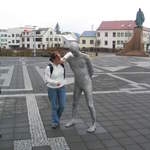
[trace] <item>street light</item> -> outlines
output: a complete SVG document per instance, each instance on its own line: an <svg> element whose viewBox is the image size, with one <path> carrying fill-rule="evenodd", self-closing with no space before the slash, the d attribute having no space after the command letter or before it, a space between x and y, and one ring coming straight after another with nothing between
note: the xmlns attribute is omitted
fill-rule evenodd
<svg viewBox="0 0 150 150"><path fill-rule="evenodd" d="M36 27L38 26L32 26L33 35L33 39L34 43L33 44L33 56L36 57Z"/></svg>
<svg viewBox="0 0 150 150"><path fill-rule="evenodd" d="M36 30L34 28L33 32L34 30L34 58L36 55Z"/></svg>

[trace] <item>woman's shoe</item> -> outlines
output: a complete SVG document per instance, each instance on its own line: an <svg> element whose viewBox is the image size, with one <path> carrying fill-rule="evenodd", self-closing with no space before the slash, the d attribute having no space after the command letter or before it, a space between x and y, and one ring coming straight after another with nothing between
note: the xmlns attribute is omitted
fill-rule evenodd
<svg viewBox="0 0 150 150"><path fill-rule="evenodd" d="M59 125L56 123L52 123L51 127L53 128L51 129L56 129Z"/></svg>

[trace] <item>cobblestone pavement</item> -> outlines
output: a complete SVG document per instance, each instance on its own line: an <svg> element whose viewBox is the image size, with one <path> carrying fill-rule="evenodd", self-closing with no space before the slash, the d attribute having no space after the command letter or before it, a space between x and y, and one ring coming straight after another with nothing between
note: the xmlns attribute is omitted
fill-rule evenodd
<svg viewBox="0 0 150 150"><path fill-rule="evenodd" d="M85 131L89 126L91 121L84 97L83 95L80 101L80 105L78 109L78 113L77 124L70 128L65 128L64 125L71 117L72 102L73 80L74 79L73 74L68 65L66 63L67 82L66 86L67 94L67 100L65 110L61 119L60 128L55 130L51 129L50 114L50 104L47 95L47 89L44 84L43 77L44 70L48 62L48 58L44 58L4 57L0 57L0 135L1 133L0 142L0 150L150 150L150 58L134 57L128 57L109 55L109 54L91 58L92 60L95 72L93 79L93 86L94 102L97 114L97 129L95 133L90 134Z"/></svg>

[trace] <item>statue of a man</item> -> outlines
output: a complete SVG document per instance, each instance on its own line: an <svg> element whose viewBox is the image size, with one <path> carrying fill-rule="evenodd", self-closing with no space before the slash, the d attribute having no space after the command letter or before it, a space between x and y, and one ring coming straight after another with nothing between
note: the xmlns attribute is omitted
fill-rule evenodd
<svg viewBox="0 0 150 150"><path fill-rule="evenodd" d="M136 23L137 27L142 27L142 25L145 19L144 14L139 7L139 10L136 15Z"/></svg>
<svg viewBox="0 0 150 150"><path fill-rule="evenodd" d="M63 59L67 61L69 64L74 74L75 78L74 88L72 110L72 118L65 126L65 127L69 127L75 124L76 122L75 117L76 119L77 109L77 105L78 107L80 97L82 93L83 92L85 96L86 102L88 106L92 120L92 125L88 128L87 132L94 132L96 129L96 113L95 108L93 103L92 84L92 77L93 73L94 73L92 64L88 55L85 54L80 52L78 44L74 42L73 41L70 45L69 52L70 50L73 55L73 57L66 57L68 54L65 55Z"/></svg>

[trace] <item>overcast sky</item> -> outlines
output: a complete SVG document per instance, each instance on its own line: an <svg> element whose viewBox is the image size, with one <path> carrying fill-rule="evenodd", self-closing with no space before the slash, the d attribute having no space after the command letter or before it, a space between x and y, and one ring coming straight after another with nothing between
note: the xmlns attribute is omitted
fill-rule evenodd
<svg viewBox="0 0 150 150"><path fill-rule="evenodd" d="M50 27L54 28L57 22L58 22L62 31L71 31L81 33L85 30L91 30L92 26L94 30L97 29L101 22L101 21L118 20L136 20L136 13L140 7L145 14L145 19L144 26L150 27L150 5L148 4L148 0L0 0L0 28L5 28L18 27L28 25L35 25L41 27Z"/></svg>

